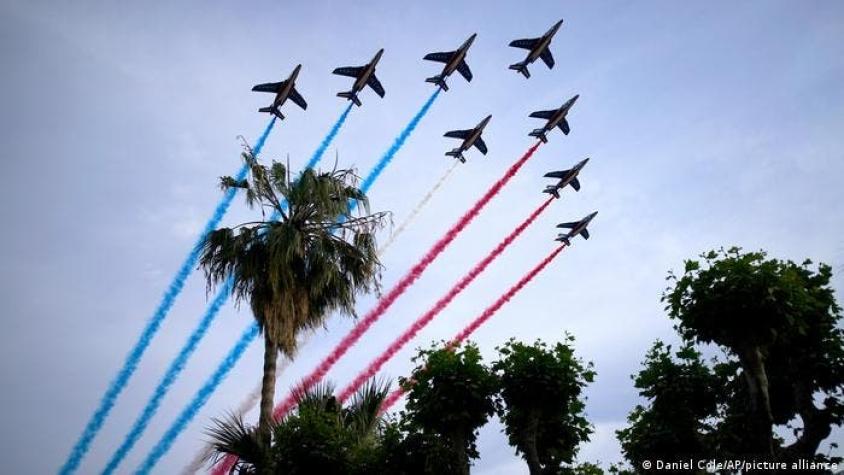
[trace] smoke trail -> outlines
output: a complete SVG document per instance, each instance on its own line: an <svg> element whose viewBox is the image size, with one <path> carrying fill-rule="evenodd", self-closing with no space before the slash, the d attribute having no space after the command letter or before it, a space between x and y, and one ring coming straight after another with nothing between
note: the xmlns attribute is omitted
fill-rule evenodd
<svg viewBox="0 0 844 475"><path fill-rule="evenodd" d="M258 335L258 326L254 321L241 336L236 344L225 357L222 363L200 389L191 401L180 414L164 435L158 442L137 470L136 474L144 474L148 473L172 445L175 440L205 403L216 388L222 381L254 338Z"/></svg>
<svg viewBox="0 0 844 475"><path fill-rule="evenodd" d="M149 320L140 337L127 356L120 370L101 399L96 410L87 424L64 464L60 469L60 474L69 475L77 470L82 460L90 449L90 445L106 420L118 397L135 371L142 357L185 284L186 280L194 268L198 259L206 235L215 229L227 211L236 193L236 189L232 188L226 192L185 260L175 275L153 315ZM252 152L257 156L261 151L275 123L275 117L273 117L256 143ZM249 168L245 163L237 173L236 179L241 180L245 178Z"/></svg>
<svg viewBox="0 0 844 475"><path fill-rule="evenodd" d="M296 395L309 390L322 379L329 370L357 341L421 275L424 271L445 249L457 236L501 190L534 153L542 142L537 142L516 162L512 165L502 177L490 187L487 191L417 263L402 278L378 303L372 310L365 315L317 367L303 379L300 383L274 410L274 417L279 420L296 405Z"/></svg>
<svg viewBox="0 0 844 475"><path fill-rule="evenodd" d="M206 332L216 314L226 301L231 290L232 280L230 279L225 282L224 286L217 295L206 313L177 356L173 361L148 402L135 422L122 443L112 456L103 472L105 474L110 474L114 472L146 429L150 421L157 411L161 402L185 366L187 362Z"/></svg>
<svg viewBox="0 0 844 475"><path fill-rule="evenodd" d="M391 162L395 156L418 125L422 118L426 115L440 93L440 89L437 89L428 99L396 138L393 143L365 178L360 187L361 191L365 194L380 176L383 171ZM350 211L353 211L357 206L357 202L353 202Z"/></svg>
<svg viewBox="0 0 844 475"><path fill-rule="evenodd" d="M535 221L538 217L552 202L555 198L549 197L478 263L424 314L420 317L403 333L391 343L389 347L374 360L350 383L340 392L338 398L341 403L346 401L363 383L375 376L382 366L409 342L448 305L458 295L498 257L529 226Z"/></svg>
<svg viewBox="0 0 844 475"><path fill-rule="evenodd" d="M517 283L501 296L490 306L481 313L476 319L471 322L447 344L446 349L451 350L463 343L467 338L498 311L504 305L508 302L555 258L567 246L564 244L557 247L536 266L521 278ZM406 393L414 382L411 380L409 385L401 386L392 392L384 401L379 410L379 414L383 414Z"/></svg>
<svg viewBox="0 0 844 475"><path fill-rule="evenodd" d="M395 230L390 236L386 242L382 245L378 251L379 255L383 255L403 231L413 222L416 217L427 204L438 190L446 181L459 164L456 160L453 163L423 198L415 207L407 217Z"/></svg>
<svg viewBox="0 0 844 475"><path fill-rule="evenodd" d="M150 421L157 411L163 399L184 368L221 308L227 301L231 291L232 279L227 279L221 288L182 348L155 389L152 396L120 446L109 461L103 473L112 474L129 452L148 426ZM351 104L346 107L320 144L307 163L305 168L311 168L318 163L346 120L351 109ZM257 142L253 153L257 155L263 147L265 136ZM200 251L200 242L196 250L197 258ZM273 214L271 220L277 219L277 214ZM244 179L246 174L244 170L243 176L237 179ZM233 196L234 188L226 192L231 191ZM249 168L244 164L245 169Z"/></svg>
<svg viewBox="0 0 844 475"><path fill-rule="evenodd" d="M349 104L329 131L313 154L309 161L305 164L305 169L310 169L315 167L321 159L325 152L336 136L344 124L352 108L352 103L350 102Z"/></svg>

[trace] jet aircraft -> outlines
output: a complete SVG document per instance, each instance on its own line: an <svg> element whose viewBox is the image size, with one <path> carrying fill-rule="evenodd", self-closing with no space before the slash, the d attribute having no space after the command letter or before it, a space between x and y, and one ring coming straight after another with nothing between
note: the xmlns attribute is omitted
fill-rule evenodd
<svg viewBox="0 0 844 475"><path fill-rule="evenodd" d="M491 119L492 115L487 115L475 128L466 130L459 130L449 131L443 135L446 137L462 139L463 141L457 148L445 153L445 155L455 157L465 164L466 160L462 153L474 146L480 150L482 154L486 155L488 150L486 145L481 137L481 135L485 127Z"/></svg>
<svg viewBox="0 0 844 475"><path fill-rule="evenodd" d="M380 49L369 63L363 66L357 67L341 67L334 70L333 74L356 78L351 90L346 92L339 92L337 96L348 99L354 102L357 106L361 106L362 104L358 97L358 93L367 85L375 91L379 96L383 98L385 94L385 90L375 75L375 68L382 55L384 50Z"/></svg>
<svg viewBox="0 0 844 475"><path fill-rule="evenodd" d="M558 126L566 136L570 133L570 128L566 118L569 111L579 97L579 95L576 95L563 104L559 109L533 112L529 117L544 119L548 120L542 128L536 129L529 133L530 136L537 137L543 142L547 142L547 138L546 134Z"/></svg>
<svg viewBox="0 0 844 475"><path fill-rule="evenodd" d="M591 221L599 212L595 211L579 221L574 222L562 223L557 225L558 228L567 228L571 230L567 233L559 235L556 240L564 243L567 245L571 245L570 240L578 235L582 235L584 239L589 239L589 234L587 227Z"/></svg>
<svg viewBox="0 0 844 475"><path fill-rule="evenodd" d="M530 78L530 73L527 66L539 58L551 69L554 67L555 62L549 47L552 39L564 21L562 19L555 24L544 34L538 38L513 40L508 46L519 48L530 50L527 56L523 61L510 65L509 69L514 70L522 74L527 78Z"/></svg>
<svg viewBox="0 0 844 475"><path fill-rule="evenodd" d="M266 83L257 85L252 88L252 91L273 93L276 95L271 106L260 108L258 112L270 113L282 120L285 118L279 109L288 98L305 110L307 109L307 103L295 88L295 81L301 68L301 63L293 71L287 80L275 83Z"/></svg>
<svg viewBox="0 0 844 475"><path fill-rule="evenodd" d="M445 79L456 70L468 81L472 80L472 73L465 60L467 52L476 37L477 34L472 34L457 50L449 52L443 52L431 53L425 56L424 60L434 61L438 62L445 63L441 74L426 79L426 82L434 83L447 92L448 88Z"/></svg>
<svg viewBox="0 0 844 475"><path fill-rule="evenodd" d="M550 172L544 175L543 177L560 179L558 183L554 185L549 185L542 191L545 193L549 193L559 200L560 196L560 190L569 185L576 191L579 191L580 187L578 176L580 172L589 160L589 157L576 164L572 169Z"/></svg>

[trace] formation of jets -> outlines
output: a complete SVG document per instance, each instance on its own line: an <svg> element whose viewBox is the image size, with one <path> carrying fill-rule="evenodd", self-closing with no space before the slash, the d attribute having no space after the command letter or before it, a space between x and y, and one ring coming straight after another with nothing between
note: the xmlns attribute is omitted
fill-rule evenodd
<svg viewBox="0 0 844 475"><path fill-rule="evenodd" d="M445 155L455 157L465 164L466 160L462 153L474 145L482 154L486 155L488 150L486 145L481 137L483 130L492 118L489 114L474 129L448 131L444 135L445 137L462 139L463 141L457 148L445 153Z"/></svg>
<svg viewBox="0 0 844 475"><path fill-rule="evenodd" d="M354 78L351 90L338 92L337 96L351 101L358 106L362 105L359 95L367 86L383 99L386 91L375 74L376 67L384 52L381 48L369 62L362 66L337 67L332 74ZM423 59L444 64L440 74L427 78L426 82L432 83L444 91L448 91L447 78L456 71L470 83L473 75L466 61L468 52L478 34L473 34L455 51L428 53ZM556 62L549 48L553 38L563 24L563 20L559 20L540 37L513 40L508 46L529 50L525 59L508 67L527 78L531 77L528 66L540 58L551 70ZM275 94L272 105L259 108L259 112L274 114L278 119L285 119L280 109L288 99L303 109L307 109L307 103L294 86L302 65L298 64L288 78L279 82L259 84L253 87L252 91ZM548 141L547 134L558 127L566 136L571 131L567 116L580 95L575 95L557 109L532 112L529 117L542 119L547 122L540 128L535 129L528 134L544 142ZM481 136L491 118L490 114L472 129L447 131L443 136L463 140L457 147L444 154L466 163L464 153L475 146L485 156L489 150ZM586 158L570 169L550 172L543 176L559 180L555 185L547 185L543 191L558 199L563 188L570 186L576 191L580 190L579 173L590 159ZM579 221L562 223L556 227L570 229L567 233L560 234L556 240L569 245L572 238L578 235L589 238L588 225L597 214L597 210Z"/></svg>

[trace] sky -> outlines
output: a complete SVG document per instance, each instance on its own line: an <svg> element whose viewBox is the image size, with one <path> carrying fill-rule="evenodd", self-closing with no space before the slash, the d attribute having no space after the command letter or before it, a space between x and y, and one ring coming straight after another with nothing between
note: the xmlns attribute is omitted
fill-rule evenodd
<svg viewBox="0 0 844 475"><path fill-rule="evenodd" d="M286 104L285 119L270 135L263 157L303 165L346 104L334 94L349 87L350 79L329 74L337 66L360 66L385 47L376 72L387 92L383 100L367 89L322 163L354 168L365 175L432 91L424 80L442 67L420 59L429 52L453 50L475 31L479 34L466 59L475 76L471 84L456 76L370 193L372 209L392 212L397 225L452 163L442 154L456 144L441 135L448 130L470 128L488 114L494 115L484 134L488 156L472 151L418 218L383 257L383 284L388 289L533 142L527 133L541 124L530 112L554 108L576 93L581 95L570 115L571 135L554 132L520 173L328 376L341 387L544 199L542 175L592 157L581 176L581 192L567 191L517 242L382 371L389 379L408 374L414 349L452 336L553 248L554 225L599 210L588 241L578 240L473 337L490 363L506 339L558 341L571 332L578 356L595 364L598 379L588 388L587 414L597 430L578 458L607 465L622 458L615 434L639 399L630 379L655 339L677 342L660 300L667 272L705 250L735 245L781 258L827 262L844 273L844 186L844 3L832 1L648 2L617 1L457 2L53 2L8 0L0 3L0 144L2 233L0 237L0 374L3 382L0 439L6 469L49 474L60 466L218 200L218 176L236 173L241 149L238 134L254 142L268 118L256 112L271 96L249 91L254 84L282 80L300 62L303 66L297 87L310 104L306 112ZM81 473L98 472L119 443L168 364L198 320L209 299L201 273L195 271L85 461ZM122 469L133 470L251 320L247 307L226 306ZM259 379L262 355L255 344L156 469L171 474L182 468L205 439L210 419L234 408ZM279 381L278 396L312 368L354 323L349 317L335 316L311 339ZM494 420L481 430L474 474L528 473ZM506 45L514 39L538 36L560 18L565 21L552 44L556 67L533 63L529 81L506 68L525 54ZM232 225L255 218L238 198L223 224ZM375 296L360 296L357 308L361 315L374 305ZM840 301L844 282L838 274L833 282ZM844 432L837 429L828 441L844 442Z"/></svg>

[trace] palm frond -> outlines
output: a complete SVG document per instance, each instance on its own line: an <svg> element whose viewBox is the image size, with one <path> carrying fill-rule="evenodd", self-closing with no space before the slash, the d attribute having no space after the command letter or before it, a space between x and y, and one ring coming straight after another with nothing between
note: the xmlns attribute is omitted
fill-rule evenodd
<svg viewBox="0 0 844 475"><path fill-rule="evenodd" d="M351 402L344 410L344 417L345 425L350 428L358 439L370 438L380 431L383 426L384 419L380 413L381 405L389 393L390 387L390 381L371 379L364 384L353 396Z"/></svg>
<svg viewBox="0 0 844 475"><path fill-rule="evenodd" d="M234 414L228 414L224 419L213 419L213 426L207 430L206 434L211 437L211 445L213 449L207 461L215 464L227 455L234 455L238 457L241 464L256 466L268 459L268 453L259 442L255 428L247 426L241 417Z"/></svg>

